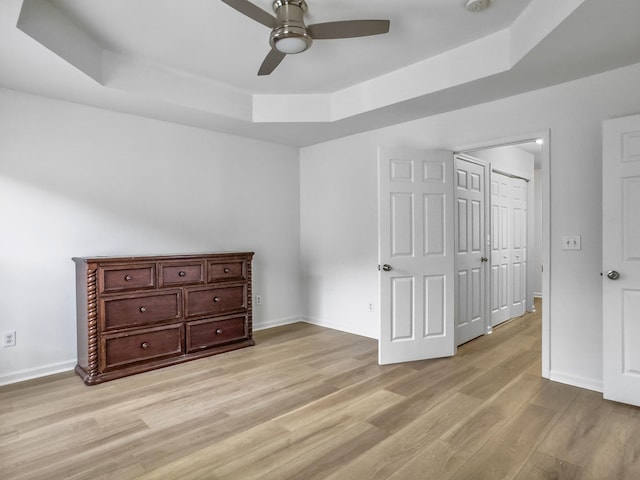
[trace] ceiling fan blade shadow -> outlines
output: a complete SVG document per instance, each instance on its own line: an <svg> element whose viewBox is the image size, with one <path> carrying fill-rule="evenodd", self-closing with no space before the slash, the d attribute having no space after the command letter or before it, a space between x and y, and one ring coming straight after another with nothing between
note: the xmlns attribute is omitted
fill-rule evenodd
<svg viewBox="0 0 640 480"><path fill-rule="evenodd" d="M258 72L258 76L263 76L271 74L275 69L282 61L286 55L286 54L279 51L273 48L266 56L261 65Z"/></svg>
<svg viewBox="0 0 640 480"><path fill-rule="evenodd" d="M277 20L274 16L247 0L221 0L221 1L248 17L270 28L275 28L278 24Z"/></svg>
<svg viewBox="0 0 640 480"><path fill-rule="evenodd" d="M351 20L349 21L340 21L314 24L308 26L308 31L310 35L314 40L319 39L327 39L350 38L382 34L389 32L390 20Z"/></svg>

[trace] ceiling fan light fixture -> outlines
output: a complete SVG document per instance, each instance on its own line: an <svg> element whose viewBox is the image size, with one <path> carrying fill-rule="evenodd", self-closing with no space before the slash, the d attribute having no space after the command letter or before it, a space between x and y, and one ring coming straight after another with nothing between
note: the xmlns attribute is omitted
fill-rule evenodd
<svg viewBox="0 0 640 480"><path fill-rule="evenodd" d="M467 0L466 4L465 5L466 9L471 12L479 12L488 8L490 4L490 0Z"/></svg>
<svg viewBox="0 0 640 480"><path fill-rule="evenodd" d="M287 54L293 54L300 53L304 51L308 48L307 44L302 37L287 37L285 38L281 38L275 42L275 48L281 52Z"/></svg>
<svg viewBox="0 0 640 480"><path fill-rule="evenodd" d="M313 41L311 37L307 34L306 28L290 25L286 25L279 28L274 29L270 38L270 43L272 47L281 52L287 54L293 54L300 53L308 49L311 45Z"/></svg>

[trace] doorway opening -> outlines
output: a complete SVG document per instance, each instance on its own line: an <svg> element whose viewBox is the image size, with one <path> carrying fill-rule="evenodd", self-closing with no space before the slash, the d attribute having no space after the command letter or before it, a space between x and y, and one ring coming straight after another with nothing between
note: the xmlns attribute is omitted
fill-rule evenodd
<svg viewBox="0 0 640 480"><path fill-rule="evenodd" d="M456 240L455 223L470 225L459 219L480 217L467 215L474 208L483 209L472 204L477 189L479 172L470 168L459 174L455 169L455 156L472 157L490 149L531 143L542 139L541 150L541 195L542 239L540 243L542 279L541 296L545 306L542 310L541 350L542 376L548 378L550 370L549 311L550 246L549 171L549 131L500 142L496 141L449 150L423 150L395 147L378 147L378 213L380 312L380 328L378 358L379 364L386 364L428 359L454 355L456 350L455 306L456 302L456 276L466 277L467 287L478 277L477 270L472 264L466 272L456 272L455 246L462 238ZM467 210L456 213L456 208L465 208L456 204L455 181L469 188ZM488 242L487 236L467 238L467 242L481 239L484 247ZM467 312L477 312L477 304L467 303ZM482 266L481 270L486 273L489 268ZM490 304L483 300L484 307ZM488 263L480 257L479 261Z"/></svg>
<svg viewBox="0 0 640 480"><path fill-rule="evenodd" d="M536 305L544 305L542 312L542 376L548 378L550 369L549 303L550 243L550 216L549 131L533 135L461 148L455 155L476 159L487 166L485 184L486 197L485 233L485 254L481 258L487 258L487 273L484 277L483 314L486 333L491 333L494 327L510 319L536 310ZM467 300L456 298L456 305L464 304ZM456 288L456 294L465 292Z"/></svg>

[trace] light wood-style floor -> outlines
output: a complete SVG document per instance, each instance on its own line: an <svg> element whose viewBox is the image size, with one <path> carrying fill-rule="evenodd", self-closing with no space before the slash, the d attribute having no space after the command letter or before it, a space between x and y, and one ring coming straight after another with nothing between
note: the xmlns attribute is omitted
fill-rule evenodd
<svg viewBox="0 0 640 480"><path fill-rule="evenodd" d="M287 479L407 479L640 479L640 409L604 401L599 393L551 382L540 377L540 307L537 314L529 314L496 329L495 333L462 345L454 358L378 367L376 341L303 323L256 332L257 346L87 388L74 374L69 373L0 388L0 478L5 479Z"/></svg>

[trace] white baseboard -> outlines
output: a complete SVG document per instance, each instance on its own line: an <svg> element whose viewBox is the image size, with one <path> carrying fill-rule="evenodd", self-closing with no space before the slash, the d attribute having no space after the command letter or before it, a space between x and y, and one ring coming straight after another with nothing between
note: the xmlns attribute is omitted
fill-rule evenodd
<svg viewBox="0 0 640 480"><path fill-rule="evenodd" d="M38 367L0 375L0 386L11 384L46 376L69 371L72 371L77 363L76 359Z"/></svg>
<svg viewBox="0 0 640 480"><path fill-rule="evenodd" d="M551 369L549 376L550 380L594 391L602 393L603 391L603 385L601 380L580 377L552 370Z"/></svg>
<svg viewBox="0 0 640 480"><path fill-rule="evenodd" d="M264 322L254 323L253 330L256 331L287 325L299 322L302 322L343 332L376 339L378 338L344 325L329 321L325 319L320 319L312 317L290 317L288 318L272 320Z"/></svg>
<svg viewBox="0 0 640 480"><path fill-rule="evenodd" d="M348 328L345 328L345 325L339 324L322 319L310 317L288 317L290 318L279 319L256 323L253 324L253 330L256 331L287 325L299 322L302 322L343 332L376 339L377 338L357 330Z"/></svg>
<svg viewBox="0 0 640 480"><path fill-rule="evenodd" d="M542 298L543 296L543 294L542 293L534 292L533 295L534 298Z"/></svg>
<svg viewBox="0 0 640 480"><path fill-rule="evenodd" d="M320 319L312 317L306 317L302 320L307 323L348 333L365 337L372 338L377 340L377 336L373 336L365 332L350 328L347 326L326 320L327 319Z"/></svg>
<svg viewBox="0 0 640 480"><path fill-rule="evenodd" d="M256 331L282 326L305 321L302 317L290 317L288 318L270 320L265 322L253 323L253 331Z"/></svg>

